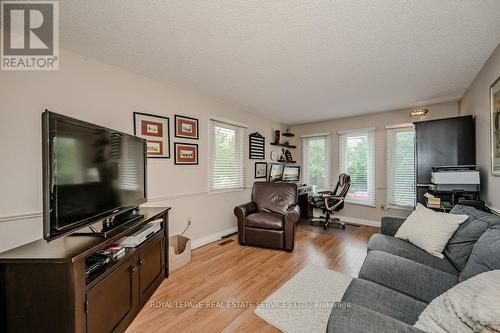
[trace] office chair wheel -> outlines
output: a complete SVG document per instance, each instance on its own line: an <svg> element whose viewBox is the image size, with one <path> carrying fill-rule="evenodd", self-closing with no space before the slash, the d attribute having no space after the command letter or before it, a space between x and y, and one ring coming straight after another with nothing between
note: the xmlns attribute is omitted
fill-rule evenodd
<svg viewBox="0 0 500 333"><path fill-rule="evenodd" d="M342 229L346 229L346 228L345 224L342 224L341 227Z"/></svg>
<svg viewBox="0 0 500 333"><path fill-rule="evenodd" d="M323 229L326 230L327 230L327 224L323 224Z"/></svg>

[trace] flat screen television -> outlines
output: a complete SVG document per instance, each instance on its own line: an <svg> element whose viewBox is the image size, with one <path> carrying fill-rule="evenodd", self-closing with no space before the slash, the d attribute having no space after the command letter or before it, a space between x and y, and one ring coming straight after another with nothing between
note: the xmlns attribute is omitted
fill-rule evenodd
<svg viewBox="0 0 500 333"><path fill-rule="evenodd" d="M300 178L300 166L291 166L287 165L284 167L283 176L283 182L299 182Z"/></svg>
<svg viewBox="0 0 500 333"><path fill-rule="evenodd" d="M130 211L146 201L146 140L131 135L47 111L42 114L43 149L43 200L44 238L49 241L99 221Z"/></svg>

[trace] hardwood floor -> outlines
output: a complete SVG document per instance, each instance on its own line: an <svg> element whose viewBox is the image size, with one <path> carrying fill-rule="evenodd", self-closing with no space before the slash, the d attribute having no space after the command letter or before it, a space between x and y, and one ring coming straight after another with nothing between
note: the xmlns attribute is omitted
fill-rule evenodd
<svg viewBox="0 0 500 333"><path fill-rule="evenodd" d="M363 226L359 227L347 226L345 230L331 228L325 231L320 227L302 223L297 230L294 253L239 245L236 236L229 237L233 241L223 245L218 245L224 241L219 241L194 250L192 262L171 274L160 286L129 327L126 333L141 332L279 332L276 328L262 320L253 313L256 303L264 300L284 283L308 264L313 264L351 275L356 277L366 255L367 241L372 234L378 232L378 228Z"/></svg>

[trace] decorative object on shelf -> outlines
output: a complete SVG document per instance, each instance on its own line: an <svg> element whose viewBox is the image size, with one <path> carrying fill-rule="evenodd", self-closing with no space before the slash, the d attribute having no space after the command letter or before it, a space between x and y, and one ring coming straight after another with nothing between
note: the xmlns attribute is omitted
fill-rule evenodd
<svg viewBox="0 0 500 333"><path fill-rule="evenodd" d="M267 178L267 163L265 162L255 162L255 173L254 178L257 179L263 178Z"/></svg>
<svg viewBox="0 0 500 333"><path fill-rule="evenodd" d="M415 116L419 116L420 118L420 120L425 120L427 115L429 111L428 109L424 108L418 108L420 109L416 109L410 112L410 116L415 117Z"/></svg>
<svg viewBox="0 0 500 333"><path fill-rule="evenodd" d="M146 152L148 158L170 158L170 142L169 119L168 117L159 116L145 113L133 112L134 122L134 135L147 140L147 148Z"/></svg>
<svg viewBox="0 0 500 333"><path fill-rule="evenodd" d="M285 133L282 133L282 136L287 137L293 137L295 134L289 132L289 128L287 128Z"/></svg>
<svg viewBox="0 0 500 333"><path fill-rule="evenodd" d="M265 159L265 138L257 132L256 132L249 135L249 158L252 159Z"/></svg>
<svg viewBox="0 0 500 333"><path fill-rule="evenodd" d="M272 150L270 154L270 159L273 161L277 161L278 157L277 153L275 152L277 151Z"/></svg>
<svg viewBox="0 0 500 333"><path fill-rule="evenodd" d="M281 154L279 159L278 162L285 163L286 161L285 154L285 150L286 149L282 148L282 154Z"/></svg>
<svg viewBox="0 0 500 333"><path fill-rule="evenodd" d="M283 147L284 155L285 157L287 162L293 162L293 160L291 152L287 149L285 150Z"/></svg>
<svg viewBox="0 0 500 333"><path fill-rule="evenodd" d="M181 138L192 139L199 139L198 119L193 118L179 115L174 115L175 129L175 137Z"/></svg>
<svg viewBox="0 0 500 333"><path fill-rule="evenodd" d="M175 157L174 161L175 165L198 165L198 145L189 143L174 143L174 147Z"/></svg>
<svg viewBox="0 0 500 333"><path fill-rule="evenodd" d="M500 176L500 77L490 86L491 113L491 133L490 137L491 141L491 169L492 175L496 176Z"/></svg>
<svg viewBox="0 0 500 333"><path fill-rule="evenodd" d="M279 144L280 140L280 130L275 130L275 137L274 142L277 146Z"/></svg>

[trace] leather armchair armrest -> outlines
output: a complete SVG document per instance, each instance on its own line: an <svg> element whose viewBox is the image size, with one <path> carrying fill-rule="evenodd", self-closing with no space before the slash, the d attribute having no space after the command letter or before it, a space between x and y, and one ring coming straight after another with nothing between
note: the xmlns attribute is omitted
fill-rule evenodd
<svg viewBox="0 0 500 333"><path fill-rule="evenodd" d="M286 251L291 252L294 247L294 241L296 229L296 225L300 218L300 209L298 205L294 204L289 207L286 212L284 216L284 247Z"/></svg>
<svg viewBox="0 0 500 333"><path fill-rule="evenodd" d="M245 230L246 218L248 215L253 213L257 211L257 208L254 202L248 202L250 203L243 204L235 207L234 210L234 214L236 215L238 223L238 240L241 245L245 245L246 241L245 240Z"/></svg>

